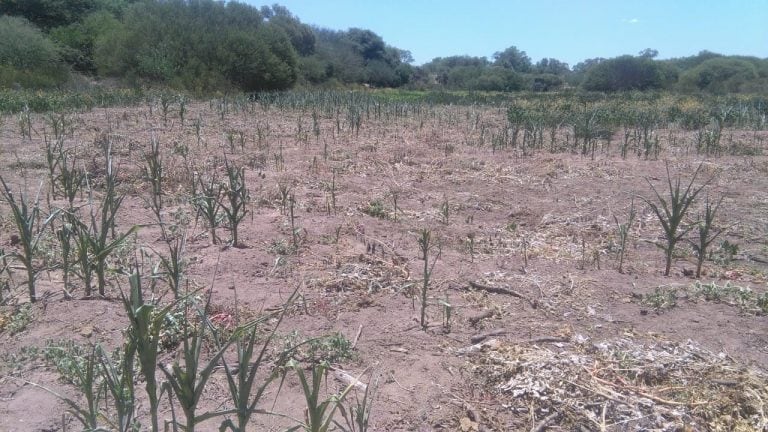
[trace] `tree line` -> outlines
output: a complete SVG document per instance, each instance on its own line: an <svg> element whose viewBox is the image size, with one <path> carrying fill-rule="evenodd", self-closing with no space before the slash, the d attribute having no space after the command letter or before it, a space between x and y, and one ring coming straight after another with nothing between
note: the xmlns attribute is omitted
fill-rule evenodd
<svg viewBox="0 0 768 432"><path fill-rule="evenodd" d="M719 93L768 93L768 59L740 56L728 56L705 51L693 56L666 60L656 60L658 52L649 48L635 55L588 59L572 67L552 57L533 62L523 50L513 46L487 57L455 56L438 58L416 67L409 51L386 44L382 37L367 29L354 28L339 32L305 24L280 5L257 7L241 3L209 0L0 0L0 88L44 88L74 86L92 79L115 78L127 85L168 87L202 94L217 91L251 91L280 90L298 86L340 86L353 85L482 91L550 91L566 88L580 88L591 91L664 90Z"/></svg>

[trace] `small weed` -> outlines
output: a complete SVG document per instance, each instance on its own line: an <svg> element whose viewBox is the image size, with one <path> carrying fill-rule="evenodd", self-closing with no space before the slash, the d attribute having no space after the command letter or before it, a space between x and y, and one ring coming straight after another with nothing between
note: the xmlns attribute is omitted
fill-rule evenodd
<svg viewBox="0 0 768 432"><path fill-rule="evenodd" d="M370 216L382 219L387 219L388 217L387 212L382 201L378 199L376 199L368 202L367 206L361 209L362 212Z"/></svg>
<svg viewBox="0 0 768 432"><path fill-rule="evenodd" d="M732 243L727 240L723 240L719 245L719 247L709 253L709 259L720 265L728 265L734 258L739 252L739 248L738 244Z"/></svg>
<svg viewBox="0 0 768 432"><path fill-rule="evenodd" d="M31 305L32 304L26 303L17 308L12 314L4 319L0 319L0 331L7 330L10 335L14 335L23 331L24 331L31 322L33 318L33 313Z"/></svg>
<svg viewBox="0 0 768 432"><path fill-rule="evenodd" d="M656 287L653 293L646 294L642 300L642 303L652 308L658 312L674 308L677 304L677 289L664 287Z"/></svg>
<svg viewBox="0 0 768 432"><path fill-rule="evenodd" d="M351 343L344 335L339 332L329 334L314 338L307 339L299 332L294 330L284 337L284 352L293 352L293 357L298 360L318 364L323 362L332 363L336 363L343 360L349 360L353 359L357 356Z"/></svg>

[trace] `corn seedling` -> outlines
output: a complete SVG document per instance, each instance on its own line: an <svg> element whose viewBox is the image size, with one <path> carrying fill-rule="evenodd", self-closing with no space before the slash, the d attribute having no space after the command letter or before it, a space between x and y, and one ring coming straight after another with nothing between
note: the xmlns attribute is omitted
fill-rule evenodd
<svg viewBox="0 0 768 432"><path fill-rule="evenodd" d="M44 138L44 149L46 161L46 165L48 172L49 182L51 186L51 192L55 200L59 188L58 175L62 164L66 163L65 157L66 153L63 148L64 143L64 139L51 139L46 135Z"/></svg>
<svg viewBox="0 0 768 432"><path fill-rule="evenodd" d="M202 143L203 143L202 138L202 115L199 115L197 119L196 118L193 124L193 125L195 132L197 145L199 148Z"/></svg>
<svg viewBox="0 0 768 432"><path fill-rule="evenodd" d="M453 308L448 297L447 292L444 299L439 300L439 303L442 307L442 313L443 321L442 325L446 332L450 333L451 329L452 318L452 314Z"/></svg>
<svg viewBox="0 0 768 432"><path fill-rule="evenodd" d="M158 384L156 374L156 369L158 362L160 335L165 318L178 303L174 302L162 308L151 302L145 300L138 264L135 264L132 272L129 277L130 291L127 296L121 291L121 298L129 320L129 326L126 332L128 350L136 352L140 371L145 383L145 390L148 398L152 432L159 432L159 403Z"/></svg>
<svg viewBox="0 0 768 432"><path fill-rule="evenodd" d="M626 223L620 223L617 217L614 214L614 220L616 224L619 241L618 259L619 263L618 268L618 273L623 273L623 266L627 248L630 232L636 216L636 211L634 205L634 201L632 199Z"/></svg>
<svg viewBox="0 0 768 432"><path fill-rule="evenodd" d="M99 370L98 349L94 346L85 358L72 358L72 354L62 349L55 349L55 357L60 373L83 394L85 401L83 405L63 395L43 386L29 383L42 389L55 396L62 401L69 407L69 411L83 426L87 430L92 431L103 430L99 423L99 419L104 417L100 411L99 405L104 388L103 381L99 379ZM67 368L63 372L59 364Z"/></svg>
<svg viewBox="0 0 768 432"><path fill-rule="evenodd" d="M163 228L163 236L168 249L168 256L160 255L160 265L163 269L167 283L174 295L174 299L179 299L181 294L181 288L186 262L184 258L184 253L186 245L186 229L180 233L175 235L168 235Z"/></svg>
<svg viewBox="0 0 768 432"><path fill-rule="evenodd" d="M178 112L180 120L181 125L183 126L185 122L185 118L187 111L187 105L189 101L185 96L181 95L180 95L177 100L178 100L179 108L179 112Z"/></svg>
<svg viewBox="0 0 768 432"><path fill-rule="evenodd" d="M263 397L267 388L279 375L279 369L275 368L257 384L257 376L264 363L268 348L290 305L296 297L297 291L296 289L283 306L277 317L277 321L272 329L262 342L258 353L254 353L257 343L259 326L276 316L272 314L263 316L255 321L242 325L238 322L239 331L234 335L237 358L237 367L231 368L227 365L226 358L222 357L227 380L230 397L233 402L237 425L230 418L221 423L220 431L224 431L227 427L233 432L244 432L253 414L264 414L268 412L257 408ZM235 319L239 321L239 315Z"/></svg>
<svg viewBox="0 0 768 432"><path fill-rule="evenodd" d="M134 418L136 406L134 381L136 354L136 347L129 341L115 354L118 359L114 360L100 348L100 373L106 387L113 400L112 405L115 409L115 420L110 426L119 432L126 432L138 430L139 426Z"/></svg>
<svg viewBox="0 0 768 432"><path fill-rule="evenodd" d="M224 353L233 341L231 340L218 347L206 364L201 364L201 356L203 344L206 337L206 331L210 324L207 315L204 311L199 312L201 320L196 331L189 331L189 321L183 319L184 333L192 333L189 337L184 338L182 347L183 367L177 361L170 365L161 365L161 369L173 394L181 407L186 419L186 423L183 427L185 431L194 432L196 424L221 414L214 412L197 415L197 408L204 389Z"/></svg>
<svg viewBox="0 0 768 432"><path fill-rule="evenodd" d="M61 164L59 175L55 178L58 180L58 187L68 201L70 211L74 206L74 201L79 191L82 192L82 187L85 182L87 175L84 170L76 167L76 161L73 157L71 161L71 167L68 163L70 157L65 153L64 158Z"/></svg>
<svg viewBox="0 0 768 432"><path fill-rule="evenodd" d="M108 258L113 252L124 244L132 234L138 230L139 226L135 225L126 232L119 236L115 235L115 220L120 207L124 199L124 195L118 197L115 189L116 185L116 175L111 168L111 159L107 149L107 169L105 193L98 211L94 208L92 194L90 198L90 224L86 225L72 213L69 219L70 223L77 226L79 260L83 266L90 266L97 279L98 289L100 296L106 296L106 289L107 283L106 279ZM89 295L89 290L86 286L86 295ZM110 229L112 233L111 240L109 235ZM87 259L87 264L83 261Z"/></svg>
<svg viewBox="0 0 768 432"><path fill-rule="evenodd" d="M160 104L161 110L164 126L167 126L168 114L170 110L170 107L172 103L172 98L170 94L166 93L162 93L160 96Z"/></svg>
<svg viewBox="0 0 768 432"><path fill-rule="evenodd" d="M278 181L277 187L279 195L280 203L280 210L282 215L287 215L287 212L290 199L292 195L292 186L290 181L286 179L282 179Z"/></svg>
<svg viewBox="0 0 768 432"><path fill-rule="evenodd" d="M707 251L712 242L724 231L721 229L717 229L713 227L715 217L724 197L722 197L713 205L707 196L705 202L705 207L702 215L698 222L698 236L695 241L691 241L692 246L698 255L696 272L695 277L699 279L704 260L707 255Z"/></svg>
<svg viewBox="0 0 768 432"><path fill-rule="evenodd" d="M328 206L328 215L330 216L332 210L334 215L336 212L336 207L337 209L336 200L337 196L336 195L337 190L336 183L336 169L333 169L332 173L332 177L330 185L329 184L327 188L330 194L330 202Z"/></svg>
<svg viewBox="0 0 768 432"><path fill-rule="evenodd" d="M32 127L31 112L28 106L25 104L18 116L18 122L22 139L24 138L31 139Z"/></svg>
<svg viewBox="0 0 768 432"><path fill-rule="evenodd" d="M418 233L418 242L421 253L421 257L424 261L423 274L423 278L421 290L421 300L420 323L423 330L427 329L426 313L427 305L427 297L430 280L435 265L441 254L441 249L439 243L435 245L431 230L427 229L420 229ZM432 265L430 266L429 258L436 248L438 253L432 257Z"/></svg>
<svg viewBox="0 0 768 432"><path fill-rule="evenodd" d="M239 225L245 217L247 213L246 205L250 200L249 192L246 186L245 175L245 168L232 165L227 161L226 164L227 182L224 188L220 205L228 221L232 234L232 246L235 247L241 246L238 239L238 229Z"/></svg>
<svg viewBox="0 0 768 432"><path fill-rule="evenodd" d="M40 221L39 190L34 200L30 201L23 193L17 198L6 183L0 175L0 182L3 188L0 194L10 207L13 220L18 233L19 242L22 247L21 253L9 253L8 256L12 256L24 265L27 273L27 284L30 302L36 302L36 294L35 284L38 273L42 270L37 269L34 262L39 243L47 226L54 220L58 212L54 211L44 221Z"/></svg>
<svg viewBox="0 0 768 432"><path fill-rule="evenodd" d="M288 432L292 432L302 430L305 432L326 432L330 430L333 425L333 417L335 412L350 391L354 388L354 384L348 385L339 395L332 395L325 400L321 400L321 386L329 366L327 363L319 363L312 366L311 382L309 382L305 373L304 369L299 363L292 359L287 363L287 368L295 372L299 379L306 403L305 420L295 427L288 429Z"/></svg>
<svg viewBox="0 0 768 432"><path fill-rule="evenodd" d="M299 243L299 232L296 226L295 221L296 218L294 213L295 207L296 202L293 194L289 198L289 214L291 229L293 247L295 251L298 251Z"/></svg>
<svg viewBox="0 0 768 432"><path fill-rule="evenodd" d="M448 200L445 196L440 206L439 212L441 217L441 221L442 223L447 225L449 222L450 209L450 205Z"/></svg>
<svg viewBox="0 0 768 432"><path fill-rule="evenodd" d="M474 262L475 248L475 242L476 234L473 232L471 232L467 234L466 239L466 243L468 251L470 255L470 262Z"/></svg>
<svg viewBox="0 0 768 432"><path fill-rule="evenodd" d="M673 254L676 245L694 226L683 226L683 220L688 210L696 197L714 178L711 178L695 189L693 184L703 165L698 166L685 190L681 190L680 178L678 177L673 185L668 163L666 164L669 193L667 202L648 179L648 183L656 196L657 203L645 198L641 197L651 208L662 226L664 234L665 243L657 243L658 246L664 250L666 259L664 275L668 276L671 269Z"/></svg>
<svg viewBox="0 0 768 432"><path fill-rule="evenodd" d="M145 167L144 166L145 175L149 181L151 186L151 194L150 207L159 223L162 223L161 213L163 206L162 196L163 192L163 182L164 166L161 154L159 141L153 136L150 141L150 150L144 153Z"/></svg>
<svg viewBox="0 0 768 432"><path fill-rule="evenodd" d="M398 212L399 210L398 205L398 201L401 191L401 189L397 186L390 186L389 190L393 205L393 221L397 223Z"/></svg>
<svg viewBox="0 0 768 432"><path fill-rule="evenodd" d="M71 297L69 290L69 277L71 272L72 258L72 241L75 234L72 225L65 221L62 225L56 232L61 251L61 265L63 277L63 288L66 296Z"/></svg>
<svg viewBox="0 0 768 432"><path fill-rule="evenodd" d="M10 263L8 259L8 256L3 248L0 248L0 276L6 275L0 281L0 305L4 305L5 303L4 291L10 291L11 275L10 267Z"/></svg>
<svg viewBox="0 0 768 432"><path fill-rule="evenodd" d="M216 229L220 223L221 202L223 201L223 197L224 189L217 179L215 172L206 182L200 175L193 178L193 204L196 209L197 216L203 216L207 224L210 234L212 244L218 244L218 239Z"/></svg>
<svg viewBox="0 0 768 432"><path fill-rule="evenodd" d="M345 432L367 432L369 429L370 417L376 390L379 382L373 382L366 386L362 400L355 392L355 399L354 403L347 406L340 404L338 409L344 421L344 425L334 420L334 424L341 430Z"/></svg>

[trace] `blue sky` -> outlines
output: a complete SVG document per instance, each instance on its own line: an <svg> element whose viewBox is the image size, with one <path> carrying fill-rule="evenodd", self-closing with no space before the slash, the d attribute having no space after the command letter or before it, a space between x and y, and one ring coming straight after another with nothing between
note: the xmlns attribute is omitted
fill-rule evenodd
<svg viewBox="0 0 768 432"><path fill-rule="evenodd" d="M522 1L482 0L284 0L276 2L286 7L303 22L331 29L344 30L353 27L369 29L382 36L386 43L412 52L416 64L427 62L434 58L455 55L487 56L513 45L526 52L534 62L544 57L552 57L566 62L571 66L587 58L602 57L608 58L624 54L635 54L646 48L658 49L660 58L688 56L705 49L725 54L752 55L768 59L768 0L642 0L532 0ZM276 1L245 0L254 5L272 4Z"/></svg>

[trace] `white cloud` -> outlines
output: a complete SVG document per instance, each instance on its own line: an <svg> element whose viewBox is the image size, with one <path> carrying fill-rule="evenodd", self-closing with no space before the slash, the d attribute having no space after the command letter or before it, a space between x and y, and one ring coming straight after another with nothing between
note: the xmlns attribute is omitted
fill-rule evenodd
<svg viewBox="0 0 768 432"><path fill-rule="evenodd" d="M640 20L636 18L628 18L630 19L625 18L621 20L623 21L622 22L630 24L636 24L640 22Z"/></svg>

